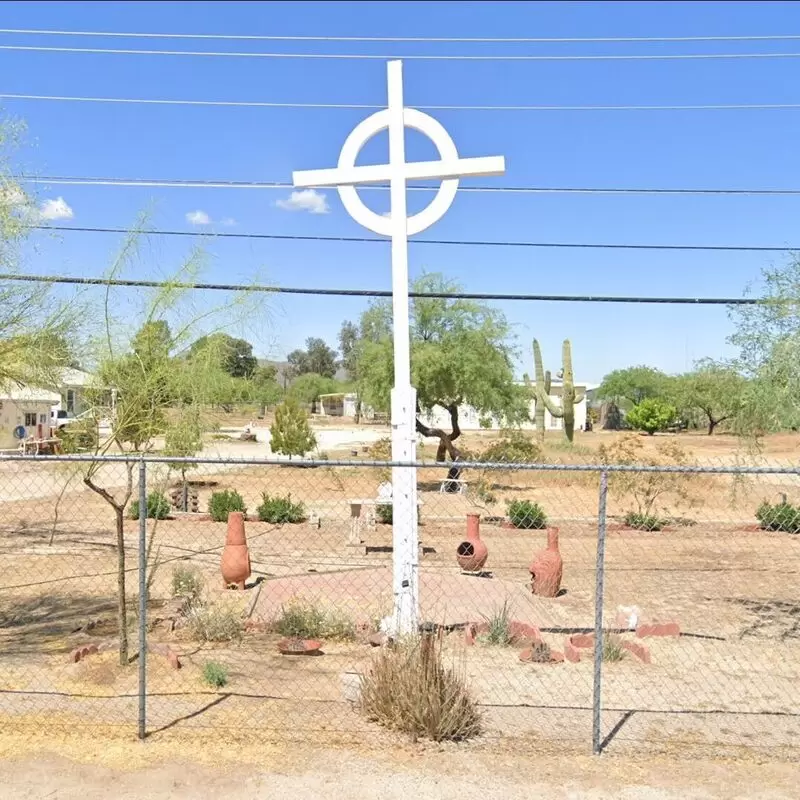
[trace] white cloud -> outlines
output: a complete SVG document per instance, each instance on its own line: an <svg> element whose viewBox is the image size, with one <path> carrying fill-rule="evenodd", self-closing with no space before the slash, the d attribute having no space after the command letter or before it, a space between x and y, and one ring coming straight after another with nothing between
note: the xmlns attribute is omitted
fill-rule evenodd
<svg viewBox="0 0 800 800"><path fill-rule="evenodd" d="M209 214L200 209L186 213L186 221L193 225L200 226L211 225L211 219Z"/></svg>
<svg viewBox="0 0 800 800"><path fill-rule="evenodd" d="M39 218L46 220L56 220L71 219L75 216L73 210L62 197L55 199L48 199L43 202L39 209Z"/></svg>
<svg viewBox="0 0 800 800"><path fill-rule="evenodd" d="M237 221L231 217L226 217L221 220L221 225L228 227L233 227L237 225Z"/></svg>
<svg viewBox="0 0 800 800"><path fill-rule="evenodd" d="M313 189L306 189L298 191L293 191L288 199L276 201L276 205L281 208L288 211L307 211L312 214L325 214L329 213L330 209L327 203L325 194L319 193Z"/></svg>

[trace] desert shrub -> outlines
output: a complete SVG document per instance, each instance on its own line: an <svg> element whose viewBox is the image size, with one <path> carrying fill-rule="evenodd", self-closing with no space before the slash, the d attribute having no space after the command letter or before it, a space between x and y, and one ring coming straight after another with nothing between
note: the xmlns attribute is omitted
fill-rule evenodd
<svg viewBox="0 0 800 800"><path fill-rule="evenodd" d="M94 450L97 446L100 439L96 422L92 417L78 420L64 426L57 431L63 453L76 453L81 451Z"/></svg>
<svg viewBox="0 0 800 800"><path fill-rule="evenodd" d="M227 522L229 512L239 512L246 513L246 508L242 496L235 490L221 490L223 491L213 492L209 500L208 510L214 522Z"/></svg>
<svg viewBox="0 0 800 800"><path fill-rule="evenodd" d="M288 638L353 640L356 634L356 626L352 619L341 613L322 609L312 604L295 600L282 607L280 615L273 621L272 627L273 631Z"/></svg>
<svg viewBox="0 0 800 800"><path fill-rule="evenodd" d="M504 429L499 439L491 444L481 452L476 460L488 463L519 463L523 464L540 463L544 461L544 455L540 446L532 437L517 429Z"/></svg>
<svg viewBox="0 0 800 800"><path fill-rule="evenodd" d="M618 639L610 637L603 637L602 646L602 660L609 663L618 662L624 659L626 655L626 651Z"/></svg>
<svg viewBox="0 0 800 800"><path fill-rule="evenodd" d="M212 661L209 661L204 664L203 671L203 678L206 684L214 688L223 688L228 682L228 670L222 665Z"/></svg>
<svg viewBox="0 0 800 800"><path fill-rule="evenodd" d="M300 523L306 519L304 504L291 502L291 496L282 497L278 496L271 497L265 491L262 495L262 502L257 508L258 519L262 521L275 524L290 523Z"/></svg>
<svg viewBox="0 0 800 800"><path fill-rule="evenodd" d="M673 516L673 510L691 505L690 489L697 476L689 472L609 472L609 490L624 503L629 504L626 513L632 512L644 518L658 518L664 522ZM690 467L691 463L688 454L675 439L666 439L657 445L654 453L645 453L643 439L635 434L629 434L608 445L601 445L598 451L600 462L609 465Z"/></svg>
<svg viewBox="0 0 800 800"><path fill-rule="evenodd" d="M488 625L488 631L481 637L484 642L490 645L499 646L509 646L513 641L513 636L511 630L511 621L510 610L506 600L501 609L497 610L490 617L483 616Z"/></svg>
<svg viewBox="0 0 800 800"><path fill-rule="evenodd" d="M645 431L648 435L653 435L657 432L664 430L676 420L677 410L673 404L659 398L646 398L627 412L625 420L629 426L635 430Z"/></svg>
<svg viewBox="0 0 800 800"><path fill-rule="evenodd" d="M188 630L194 639L206 642L228 642L241 640L244 629L244 625L239 613L232 608L222 605L199 605L190 609L187 615Z"/></svg>
<svg viewBox="0 0 800 800"><path fill-rule="evenodd" d="M800 533L800 508L785 501L772 505L765 501L759 507L755 513L762 529L773 531L782 531L792 533Z"/></svg>
<svg viewBox="0 0 800 800"><path fill-rule="evenodd" d="M391 439L387 436L376 441L369 447L368 454L369 461L391 461ZM391 469L384 467L378 468L378 476L381 481L385 481L391 479Z"/></svg>
<svg viewBox="0 0 800 800"><path fill-rule="evenodd" d="M378 504L375 508L376 515L380 522L384 524L393 524L393 504Z"/></svg>
<svg viewBox="0 0 800 800"><path fill-rule="evenodd" d="M415 740L422 737L437 741L467 739L480 733L482 722L481 714L463 676L442 664L441 639L429 636L424 638L412 637L400 641L390 648L382 648L372 666L362 679L360 707L366 718L390 729L409 734Z"/></svg>
<svg viewBox="0 0 800 800"><path fill-rule="evenodd" d="M625 516L625 525L638 530L653 531L660 531L668 524L669 520L662 519L654 515L644 514L632 511Z"/></svg>
<svg viewBox="0 0 800 800"><path fill-rule="evenodd" d="M147 518L162 520L167 518L170 512L171 507L168 499L162 492L154 491L147 495ZM131 519L138 519L139 515L139 501L136 499L130 502L128 513Z"/></svg>
<svg viewBox="0 0 800 800"><path fill-rule="evenodd" d="M199 602L203 589L203 580L201 575L194 568L178 565L173 569L172 576L172 597L187 597L192 604Z"/></svg>
<svg viewBox="0 0 800 800"><path fill-rule="evenodd" d="M509 503L507 509L508 517L515 528L526 529L543 529L547 527L547 517L544 511L540 505L526 500L516 500Z"/></svg>

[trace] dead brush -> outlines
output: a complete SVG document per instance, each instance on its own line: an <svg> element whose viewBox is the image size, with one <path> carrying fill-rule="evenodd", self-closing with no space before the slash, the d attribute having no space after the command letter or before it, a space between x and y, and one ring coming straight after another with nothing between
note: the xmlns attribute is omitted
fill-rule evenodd
<svg viewBox="0 0 800 800"><path fill-rule="evenodd" d="M371 668L362 680L360 708L367 719L378 723L389 729L409 734L414 742L420 738L428 738L434 741L463 740L478 735L482 728L482 716L462 674L444 666L442 662L442 642L440 636L416 636L398 641L395 645L381 650Z"/></svg>

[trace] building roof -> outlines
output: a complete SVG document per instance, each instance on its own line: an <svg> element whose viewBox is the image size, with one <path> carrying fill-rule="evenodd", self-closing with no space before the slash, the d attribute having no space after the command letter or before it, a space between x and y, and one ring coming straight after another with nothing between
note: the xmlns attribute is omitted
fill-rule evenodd
<svg viewBox="0 0 800 800"><path fill-rule="evenodd" d="M57 393L35 387L21 386L13 384L5 389L0 389L0 401L5 400L9 400L17 402L33 402L53 404L61 401L61 396Z"/></svg>
<svg viewBox="0 0 800 800"><path fill-rule="evenodd" d="M89 385L93 377L91 374L80 369L72 368L67 368L61 372L60 384L63 386L76 387L84 387Z"/></svg>

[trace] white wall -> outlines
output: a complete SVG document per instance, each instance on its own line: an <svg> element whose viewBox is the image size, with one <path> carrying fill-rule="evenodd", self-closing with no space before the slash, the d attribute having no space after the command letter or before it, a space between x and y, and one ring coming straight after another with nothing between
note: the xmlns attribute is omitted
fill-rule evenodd
<svg viewBox="0 0 800 800"><path fill-rule="evenodd" d="M51 405L50 401L32 400L19 400L4 398L0 398L2 405L0 409L0 449L6 450L18 448L20 440L15 438L13 434L14 429L20 425L26 427L26 436L38 437L41 425L41 435L45 437L49 436L50 428ZM32 426L25 426L25 413L36 414L37 424Z"/></svg>
<svg viewBox="0 0 800 800"><path fill-rule="evenodd" d="M462 430L478 430L482 429L480 424L481 418L477 411L469 406L460 406L459 411L459 424ZM431 427L439 427L449 430L450 426L450 415L443 409L436 407L431 415L423 415L422 420ZM578 430L585 425L587 409L585 396L582 401L574 406L575 429ZM563 419L554 417L545 408L545 430L563 430ZM536 427L534 421L535 404L532 400L529 407L529 413L531 421L522 425L523 429L532 430ZM560 403L560 387L552 387L551 396L556 404ZM502 420L491 419L488 430L496 430L502 427ZM576 390L582 391L584 386L576 385Z"/></svg>

